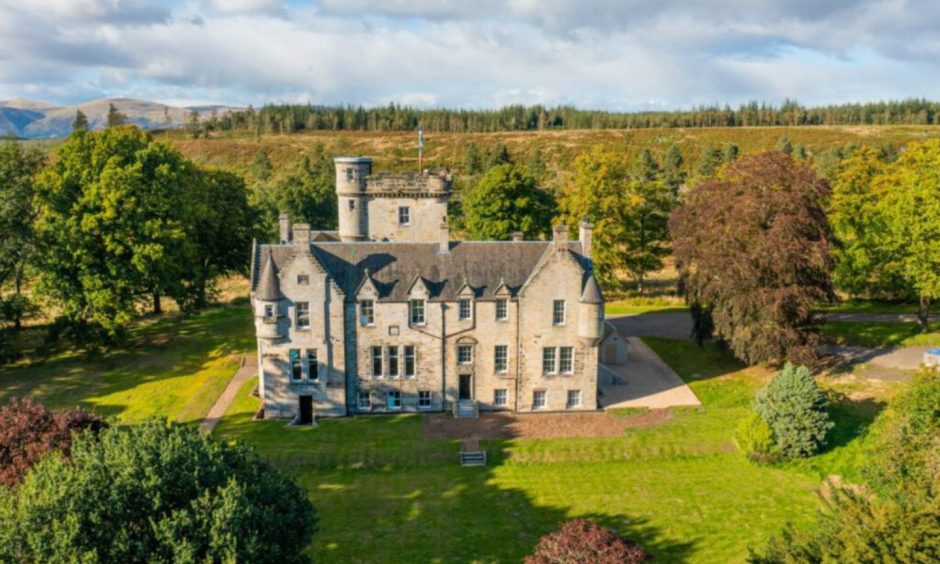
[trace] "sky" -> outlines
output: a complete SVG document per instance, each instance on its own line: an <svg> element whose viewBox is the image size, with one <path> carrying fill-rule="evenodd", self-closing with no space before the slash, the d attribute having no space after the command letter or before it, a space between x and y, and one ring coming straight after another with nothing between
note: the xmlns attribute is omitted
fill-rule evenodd
<svg viewBox="0 0 940 564"><path fill-rule="evenodd" d="M66 105L104 97L134 97L177 105L222 104L240 106L276 102L381 105L393 102L423 107L491 108L515 103L575 106L622 111L687 108L704 104L737 104L753 100L778 104L788 97L808 105L916 97L937 98L940 75L940 2L911 0L506 0L185 0L154 2L143 0L0 0L0 99L26 98Z"/></svg>

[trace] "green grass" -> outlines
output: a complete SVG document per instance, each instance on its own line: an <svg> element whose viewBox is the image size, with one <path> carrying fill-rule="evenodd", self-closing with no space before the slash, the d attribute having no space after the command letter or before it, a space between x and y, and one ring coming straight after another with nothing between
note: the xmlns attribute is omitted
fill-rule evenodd
<svg viewBox="0 0 940 564"><path fill-rule="evenodd" d="M881 406L843 400L835 410L838 434L829 450L812 460L769 467L749 463L732 442L736 423L747 413L754 393L772 374L764 368L746 368L715 347L699 348L690 342L651 338L646 341L687 381L704 404L704 408L675 410L670 421L645 428L630 428L622 437L483 441L491 459L487 468L460 468L457 464L458 445L452 441L423 439L420 416L377 416L325 421L315 428L288 428L278 421L250 421L259 401L248 394L254 385L248 382L215 432L220 438L253 444L274 464L297 476L321 514L320 529L309 551L316 559L344 562L451 561L518 562L542 536L566 519L581 516L598 520L645 544L660 561L719 562L744 560L748 546L759 546L786 522L809 524L818 504L815 488L831 473L856 477L865 428Z"/></svg>
<svg viewBox="0 0 940 564"><path fill-rule="evenodd" d="M645 298L636 297L619 300L611 301L605 304L605 314L609 316L612 315L622 315L639 314L655 312L687 311L688 307L678 300L674 298L659 297L655 298Z"/></svg>
<svg viewBox="0 0 940 564"><path fill-rule="evenodd" d="M917 305L910 303L885 302L868 300L847 300L832 304L820 304L815 309L822 312L845 313L897 314L915 314L917 311Z"/></svg>
<svg viewBox="0 0 940 564"><path fill-rule="evenodd" d="M238 367L239 357L255 348L250 318L245 308L220 308L190 317L175 316L138 324L132 331L127 345L103 354L81 353L60 344L51 346L46 356L39 347L29 359L0 368L0 402L12 396L30 396L53 408L65 408L80 405L123 422L135 422L152 415L159 415L185 422L202 420Z"/></svg>
<svg viewBox="0 0 940 564"><path fill-rule="evenodd" d="M899 347L922 346L933 346L940 345L940 331L920 332L916 324L912 323L888 322L827 322L820 327L821 334L828 340L841 345L852 345L868 347L881 347L890 346Z"/></svg>

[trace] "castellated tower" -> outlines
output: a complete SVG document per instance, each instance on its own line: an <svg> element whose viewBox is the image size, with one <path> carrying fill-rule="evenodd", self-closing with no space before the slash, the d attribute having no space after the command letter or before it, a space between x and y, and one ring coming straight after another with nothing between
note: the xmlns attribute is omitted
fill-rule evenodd
<svg viewBox="0 0 940 564"><path fill-rule="evenodd" d="M441 237L441 225L447 221L447 203L451 193L451 178L449 174L441 174L425 171L421 173L387 174L371 175L372 159L367 157L339 157L335 159L339 222L339 236L342 241L369 241L438 242Z"/></svg>

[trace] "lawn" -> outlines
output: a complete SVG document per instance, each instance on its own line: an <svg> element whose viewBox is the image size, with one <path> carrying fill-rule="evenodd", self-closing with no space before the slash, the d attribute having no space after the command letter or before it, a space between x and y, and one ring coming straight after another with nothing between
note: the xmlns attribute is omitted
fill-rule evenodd
<svg viewBox="0 0 940 564"><path fill-rule="evenodd" d="M886 347L935 346L940 345L940 332L935 322L932 327L933 331L920 332L915 323L888 322L828 322L820 326L820 333L829 340L839 345L852 345L868 347Z"/></svg>
<svg viewBox="0 0 940 564"><path fill-rule="evenodd" d="M135 422L152 415L159 415L185 422L202 420L237 368L241 355L255 350L249 314L245 307L225 307L192 316L170 316L137 324L132 330L126 345L105 353L81 353L60 344L51 344L44 356L40 346L21 362L0 367L0 402L12 396L30 396L54 408L65 408L80 405L124 422Z"/></svg>
<svg viewBox="0 0 940 564"><path fill-rule="evenodd" d="M258 402L249 393L254 384L248 382L215 432L219 438L253 444L274 464L294 474L307 489L322 518L310 552L316 559L340 562L367 561L443 561L518 562L544 534L569 517L584 516L600 521L645 544L660 561L719 562L744 560L748 546L757 546L786 522L809 523L818 504L815 488L831 473L855 478L864 435L860 432L876 414L881 405L845 399L835 407L838 425L832 449L812 460L764 468L748 462L733 444L734 427L747 411L753 394L771 375L765 368L745 368L716 348L701 348L684 341L646 340L693 388L705 407L677 410L670 421L646 428L631 428L623 437L486 441L491 463L485 468L459 468L456 442L422 438L420 416L373 416L322 422L317 428L287 428L278 421L250 421Z"/></svg>

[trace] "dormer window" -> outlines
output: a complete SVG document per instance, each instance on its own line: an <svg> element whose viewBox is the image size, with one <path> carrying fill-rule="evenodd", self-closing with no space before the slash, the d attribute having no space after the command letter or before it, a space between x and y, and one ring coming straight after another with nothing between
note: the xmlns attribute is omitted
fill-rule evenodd
<svg viewBox="0 0 940 564"><path fill-rule="evenodd" d="M472 317L472 305L471 300L467 299L460 299L458 302L458 308L459 320L470 320Z"/></svg>
<svg viewBox="0 0 940 564"><path fill-rule="evenodd" d="M412 325L424 325L426 321L425 314L425 300L421 299L413 299L409 301L409 317Z"/></svg>
<svg viewBox="0 0 940 564"><path fill-rule="evenodd" d="M508 319L508 314L507 299L501 298L496 300L496 321L504 321Z"/></svg>
<svg viewBox="0 0 940 564"><path fill-rule="evenodd" d="M566 307L565 300L554 300L553 305L553 325L564 325L566 320Z"/></svg>
<svg viewBox="0 0 940 564"><path fill-rule="evenodd" d="M374 309L374 302L370 299L365 299L360 301L360 326L371 326L375 324Z"/></svg>
<svg viewBox="0 0 940 564"><path fill-rule="evenodd" d="M410 207L406 206L399 206L398 211L399 224L402 226L406 226L410 225Z"/></svg>

